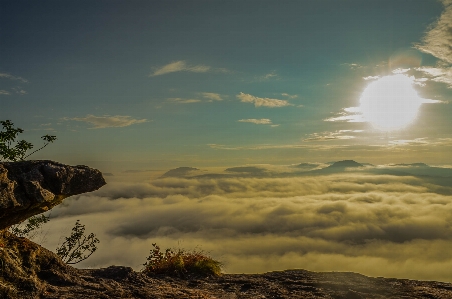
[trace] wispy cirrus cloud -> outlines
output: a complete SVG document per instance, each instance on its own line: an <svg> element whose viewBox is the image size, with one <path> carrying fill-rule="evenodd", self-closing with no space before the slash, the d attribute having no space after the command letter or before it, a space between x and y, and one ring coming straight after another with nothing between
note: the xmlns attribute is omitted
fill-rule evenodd
<svg viewBox="0 0 452 299"><path fill-rule="evenodd" d="M96 129L114 127L124 127L129 126L134 124L138 124L150 121L146 119L135 119L130 116L123 116L119 115L113 116L109 116L107 115L103 116L87 115L86 117L74 118L64 118L64 120L72 120L84 122L94 125L92 129Z"/></svg>
<svg viewBox="0 0 452 299"><path fill-rule="evenodd" d="M271 125L272 123L273 122L269 119L240 119L242 120L238 120L238 122L244 122L257 124L266 125Z"/></svg>
<svg viewBox="0 0 452 299"><path fill-rule="evenodd" d="M335 114L336 115L325 119L324 120L324 121L333 122L364 122L366 121L363 116L359 107L346 107L348 108L344 108L339 112Z"/></svg>
<svg viewBox="0 0 452 299"><path fill-rule="evenodd" d="M440 17L423 38L423 42L414 46L421 51L429 54L439 59L440 63L435 67L420 67L416 69L430 76L432 81L438 82L446 84L450 88L452 88L452 48L449 43L452 39L452 1L448 0L442 0L445 8Z"/></svg>
<svg viewBox="0 0 452 299"><path fill-rule="evenodd" d="M283 93L280 95L287 97L291 99L297 98L299 96L297 95L291 95L287 93Z"/></svg>
<svg viewBox="0 0 452 299"><path fill-rule="evenodd" d="M0 90L0 95L11 95L11 93L5 90Z"/></svg>
<svg viewBox="0 0 452 299"><path fill-rule="evenodd" d="M363 66L357 63L344 63L340 65L343 65L351 69L352 70L356 70L362 68Z"/></svg>
<svg viewBox="0 0 452 299"><path fill-rule="evenodd" d="M28 80L18 76L14 76L10 74L6 73L0 73L0 78L4 78L8 79L22 81L20 82L28 83Z"/></svg>
<svg viewBox="0 0 452 299"><path fill-rule="evenodd" d="M222 101L223 99L221 95L217 93L207 92L201 92L200 95L205 98L209 100L210 101Z"/></svg>
<svg viewBox="0 0 452 299"><path fill-rule="evenodd" d="M167 101L172 103L181 104L185 104L198 103L202 101L198 99L194 99L176 98L168 98Z"/></svg>
<svg viewBox="0 0 452 299"><path fill-rule="evenodd" d="M428 76L431 81L447 84L448 88L452 88L452 67L421 67L416 69L417 70L422 72Z"/></svg>
<svg viewBox="0 0 452 299"><path fill-rule="evenodd" d="M242 92L236 96L236 97L241 100L241 102L249 103L253 103L256 107L267 107L274 108L288 106L293 106L288 101L284 100L268 98L262 98L254 96L250 94L246 94Z"/></svg>
<svg viewBox="0 0 452 299"><path fill-rule="evenodd" d="M200 98L192 97L194 98L183 98L179 97L169 98L166 99L166 102L168 102L176 104L188 104L206 102L214 102L221 101L223 100L222 95L218 94L219 93L205 92L199 92L195 94Z"/></svg>
<svg viewBox="0 0 452 299"><path fill-rule="evenodd" d="M423 43L416 45L416 48L422 51L440 59L452 65L452 49L450 45L450 41L452 37L452 1L448 0L442 0L445 8L440 17L434 25L426 34L423 39Z"/></svg>
<svg viewBox="0 0 452 299"><path fill-rule="evenodd" d="M310 134L308 138L302 140L305 141L321 141L340 140L345 140L357 138L354 136L350 134L355 133L359 133L364 131L362 130L336 130L338 131L330 132L314 133Z"/></svg>
<svg viewBox="0 0 452 299"><path fill-rule="evenodd" d="M26 95L27 93L28 92L24 90L19 87L17 88L13 88L13 90L14 90L16 94L22 95Z"/></svg>
<svg viewBox="0 0 452 299"><path fill-rule="evenodd" d="M203 65L190 65L185 62L186 61L181 60L179 61L175 61L161 67L157 67L149 76L157 76L171 73L176 72L180 72L184 71L187 72L204 73L209 71L213 69L209 66Z"/></svg>

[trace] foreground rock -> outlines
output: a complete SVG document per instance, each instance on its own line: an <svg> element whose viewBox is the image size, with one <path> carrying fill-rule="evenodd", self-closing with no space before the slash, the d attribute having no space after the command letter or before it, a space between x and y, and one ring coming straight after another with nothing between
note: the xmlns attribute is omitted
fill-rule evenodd
<svg viewBox="0 0 452 299"><path fill-rule="evenodd" d="M78 298L106 299L110 298L147 299L151 298L198 299L226 299L285 298L290 299L305 298L354 299L367 298L371 299L404 298L452 298L452 283L418 281L405 279L373 278L354 273L329 272L321 273L298 270L291 270L250 275L242 274L226 274L219 277L197 277L177 278L165 276L148 276L129 267L113 266L101 269L76 269L66 265L53 253L25 238L19 238L3 230L0 234L0 298L9 299L61 299Z"/></svg>
<svg viewBox="0 0 452 299"><path fill-rule="evenodd" d="M70 166L47 160L36 160L32 161L8 162L0 163L0 230L21 222L34 215L42 213L61 203L64 198L75 195L96 190L106 184L101 172L86 166Z"/></svg>

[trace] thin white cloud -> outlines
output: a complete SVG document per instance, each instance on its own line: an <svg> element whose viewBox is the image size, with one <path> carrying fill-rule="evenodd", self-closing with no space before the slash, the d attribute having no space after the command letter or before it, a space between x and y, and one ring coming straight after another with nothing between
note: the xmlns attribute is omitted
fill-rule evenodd
<svg viewBox="0 0 452 299"><path fill-rule="evenodd" d="M362 68L363 66L356 63L343 63L342 65L349 67L352 70L354 70Z"/></svg>
<svg viewBox="0 0 452 299"><path fill-rule="evenodd" d="M346 133L354 133L361 132L361 130L337 130L339 131L332 132L328 132L316 133L310 134L308 138L302 140L307 142L316 141L323 141L340 140L344 140L353 139L356 137L348 134L343 134Z"/></svg>
<svg viewBox="0 0 452 299"><path fill-rule="evenodd" d="M268 80L275 77L279 77L278 76L274 71L272 72L267 74L261 77L263 80Z"/></svg>
<svg viewBox="0 0 452 299"><path fill-rule="evenodd" d="M11 93L5 90L0 90L0 95L10 95Z"/></svg>
<svg viewBox="0 0 452 299"><path fill-rule="evenodd" d="M148 119L134 119L130 116L122 116L118 115L114 116L101 116L87 115L86 117L78 118L66 118L63 120L72 120L86 122L94 125L93 129L107 128L112 127L124 127L136 124L148 122Z"/></svg>
<svg viewBox="0 0 452 299"><path fill-rule="evenodd" d="M209 99L211 101L222 101L223 99L220 94L216 93L207 92L204 92L200 93L203 97Z"/></svg>
<svg viewBox="0 0 452 299"><path fill-rule="evenodd" d="M324 121L333 122L365 122L365 120L363 116L359 107L349 107L347 108L343 108L341 112L337 113L335 116L325 119L324 120Z"/></svg>
<svg viewBox="0 0 452 299"><path fill-rule="evenodd" d="M409 70L410 72L410 68L402 69L404 68L398 68L392 71L393 74L400 74L407 73Z"/></svg>
<svg viewBox="0 0 452 299"><path fill-rule="evenodd" d="M184 71L189 72L202 73L207 72L211 70L211 66L199 65L189 65L184 61L180 60L182 61L175 61L161 67L155 69L149 76L157 76L175 72L179 72Z"/></svg>
<svg viewBox="0 0 452 299"><path fill-rule="evenodd" d="M285 100L266 98L261 98L248 94L246 94L242 92L236 96L236 97L242 101L240 102L250 103L254 103L255 107L262 107L260 106L274 108L278 107L291 106L292 104Z"/></svg>
<svg viewBox="0 0 452 299"><path fill-rule="evenodd" d="M15 94L24 95L28 93L24 90L20 88L13 88L13 90L17 93Z"/></svg>
<svg viewBox="0 0 452 299"><path fill-rule="evenodd" d="M422 72L429 76L431 81L447 84L448 88L452 88L452 67L443 67L445 68L437 67L422 67L415 69Z"/></svg>
<svg viewBox="0 0 452 299"><path fill-rule="evenodd" d="M240 119L242 120L238 120L238 122L246 122L250 123L259 124L267 125L272 124L272 121L269 119Z"/></svg>
<svg viewBox="0 0 452 299"><path fill-rule="evenodd" d="M380 76L367 76L362 78L367 81L370 80L375 80L380 78Z"/></svg>
<svg viewBox="0 0 452 299"><path fill-rule="evenodd" d="M4 73L0 73L0 78L5 78L13 80L17 80L21 81L25 83L29 83L27 82L29 81L21 77L10 75L12 74Z"/></svg>
<svg viewBox="0 0 452 299"><path fill-rule="evenodd" d="M201 102L201 100L197 99L192 99L176 98L169 98L166 100L173 103L182 104L188 104Z"/></svg>
<svg viewBox="0 0 452 299"><path fill-rule="evenodd" d="M299 96L297 95L291 95L287 93L283 93L280 95L287 97L291 99L297 98Z"/></svg>

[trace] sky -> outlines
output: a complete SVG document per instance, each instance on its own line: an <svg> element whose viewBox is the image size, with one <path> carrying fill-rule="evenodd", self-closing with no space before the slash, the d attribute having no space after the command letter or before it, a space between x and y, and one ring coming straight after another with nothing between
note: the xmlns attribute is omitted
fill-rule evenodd
<svg viewBox="0 0 452 299"><path fill-rule="evenodd" d="M288 164L312 161L324 162L350 158L370 163L421 162L443 165L451 165L450 106L452 53L449 47L451 19L450 1L421 0L403 1L265 1L15 1L1 0L0 5L0 119L8 119L26 132L21 136L37 146L41 144L40 135L51 134L59 139L44 151L33 155L37 159L51 158L69 164L88 164L106 171L142 169L165 169L181 166L233 166L258 163ZM411 80L412 86L423 101L415 112L415 118L405 126L382 130L359 116L360 97L371 82L395 74L402 74ZM382 105L380 113L383 121L400 118L393 111L406 109Z"/></svg>
<svg viewBox="0 0 452 299"><path fill-rule="evenodd" d="M370 275L450 281L452 260L445 253L451 244L449 168L452 164L452 47L452 0L328 0L306 1L233 0L77 1L50 1L0 0L0 120L9 120L26 131L19 137L41 147L40 135L57 135L56 141L29 158L48 159L72 165L84 164L101 170L109 183L99 191L65 200L64 204L53 210L47 240L50 247L56 246L63 229L79 219L101 238L100 250L81 266L93 267L123 264L139 269L153 241L158 240L163 246L200 246L225 260L229 273L278 270L294 266L317 271L354 271ZM293 169L320 169L340 160L353 160L375 170L301 174ZM175 171L178 176L162 176L166 171L180 167L194 167ZM395 164L404 164L405 170L394 170ZM214 175L194 177L192 173Z"/></svg>

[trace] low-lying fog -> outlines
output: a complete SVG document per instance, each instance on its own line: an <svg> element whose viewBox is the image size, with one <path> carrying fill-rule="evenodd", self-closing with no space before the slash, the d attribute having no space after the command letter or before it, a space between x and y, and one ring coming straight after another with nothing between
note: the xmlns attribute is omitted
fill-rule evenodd
<svg viewBox="0 0 452 299"><path fill-rule="evenodd" d="M342 164L326 165L311 163L289 166L258 165L232 168L221 171L208 171L191 168L180 168L159 176L152 172L124 172L106 176L107 185L95 192L66 199L64 203L51 211L51 220L43 228L44 246L52 250L67 236L77 219L100 239L99 250L77 267L103 267L111 265L125 265L140 270L154 242L164 248L202 249L225 264L225 273L256 273L277 270L300 268L315 271L352 271L367 275L430 280L451 281L452 271L452 169L431 167L421 164L381 166L356 165L349 161Z"/></svg>

